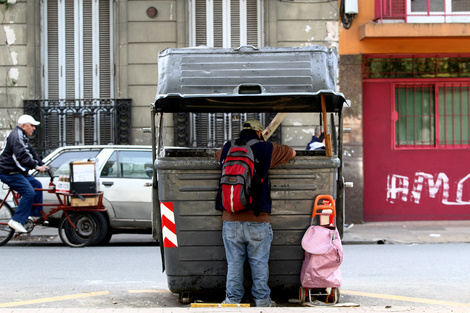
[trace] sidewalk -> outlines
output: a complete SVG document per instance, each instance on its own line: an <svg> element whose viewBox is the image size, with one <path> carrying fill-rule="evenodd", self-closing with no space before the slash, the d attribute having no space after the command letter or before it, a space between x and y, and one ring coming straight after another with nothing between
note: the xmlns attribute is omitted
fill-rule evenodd
<svg viewBox="0 0 470 313"><path fill-rule="evenodd" d="M427 221L393 222L370 222L362 224L355 224L350 227L345 229L343 237L343 244L404 244L445 243L470 243L470 220L468 221Z"/></svg>
<svg viewBox="0 0 470 313"><path fill-rule="evenodd" d="M342 241L343 245L360 244L411 244L440 243L470 243L470 220L468 221L424 221L402 222L370 222L362 224L354 224L345 229ZM38 227L30 234L21 236L20 238L12 239L12 242L20 240L24 240L40 242L61 242L56 228ZM112 238L111 243L119 242L138 243L154 242L151 235L116 234Z"/></svg>

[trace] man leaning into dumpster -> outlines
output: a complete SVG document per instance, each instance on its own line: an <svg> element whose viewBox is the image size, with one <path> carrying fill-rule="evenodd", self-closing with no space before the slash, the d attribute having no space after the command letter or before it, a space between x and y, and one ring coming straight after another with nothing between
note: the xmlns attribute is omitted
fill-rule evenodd
<svg viewBox="0 0 470 313"><path fill-rule="evenodd" d="M258 120L250 119L245 122L238 138L247 142L252 139L259 139L260 141L252 146L255 162L255 169L258 176L264 178L257 193L253 195L253 209L249 209L232 213L220 207L216 208L223 211L222 217L223 223L222 233L228 267L226 287L226 297L223 303L232 304L240 303L244 294L244 261L248 259L251 269L253 283L252 288L252 295L257 307L276 306L275 302L271 300L270 295L271 291L268 285L269 272L268 263L273 234L268 215L271 213L272 203L270 192L270 184L268 179L268 170L277 165L286 163L296 155L296 151L287 145L279 145L264 141L262 136L263 126ZM222 165L230 147L230 140L214 155Z"/></svg>
<svg viewBox="0 0 470 313"><path fill-rule="evenodd" d="M42 203L43 200L42 191L35 191L34 188L42 188L42 184L36 179L28 173L30 169L35 169L41 172L45 172L48 168L42 161L29 143L29 138L40 123L29 115L22 115L18 120L17 126L8 136L3 150L0 156L0 180L19 193L21 197L18 207L8 225L17 231L22 233L27 232L23 225L29 219L36 220L42 218L42 206L37 209L33 210L33 203Z"/></svg>

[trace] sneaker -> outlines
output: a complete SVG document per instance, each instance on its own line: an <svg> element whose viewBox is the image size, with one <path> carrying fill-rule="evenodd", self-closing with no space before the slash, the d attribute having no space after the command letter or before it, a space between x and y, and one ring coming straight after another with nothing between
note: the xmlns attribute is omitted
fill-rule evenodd
<svg viewBox="0 0 470 313"><path fill-rule="evenodd" d="M27 231L22 224L13 220L10 220L8 223L9 226L14 229L18 232L23 233L27 233Z"/></svg>
<svg viewBox="0 0 470 313"><path fill-rule="evenodd" d="M276 305L275 301L271 300L269 304L267 305L258 305L258 304L255 306L260 307L277 307L277 303Z"/></svg>

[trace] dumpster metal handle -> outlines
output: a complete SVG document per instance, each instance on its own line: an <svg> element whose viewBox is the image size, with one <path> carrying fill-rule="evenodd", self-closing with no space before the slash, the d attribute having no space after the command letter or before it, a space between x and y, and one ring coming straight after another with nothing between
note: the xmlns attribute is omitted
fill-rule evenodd
<svg viewBox="0 0 470 313"><path fill-rule="evenodd" d="M234 48L234 51L239 51L245 48L248 48L254 50L258 50L260 49L252 45L244 45L242 46L237 47L239 48Z"/></svg>

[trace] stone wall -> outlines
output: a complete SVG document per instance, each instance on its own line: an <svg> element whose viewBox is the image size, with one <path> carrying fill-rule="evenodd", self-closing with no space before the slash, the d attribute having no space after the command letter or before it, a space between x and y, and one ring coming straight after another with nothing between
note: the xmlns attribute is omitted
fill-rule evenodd
<svg viewBox="0 0 470 313"><path fill-rule="evenodd" d="M39 29L36 25L39 21L39 14L34 13L39 11L39 1L15 1L11 0L6 4L0 4L0 143L4 140L11 130L16 126L16 122L19 116L23 114L23 104L22 100L25 98L36 97L41 85L38 68L39 49L38 45Z"/></svg>

